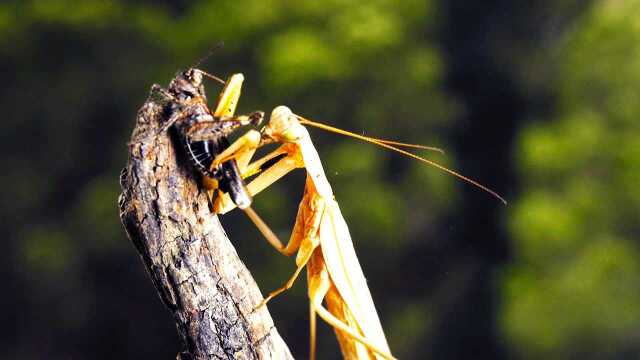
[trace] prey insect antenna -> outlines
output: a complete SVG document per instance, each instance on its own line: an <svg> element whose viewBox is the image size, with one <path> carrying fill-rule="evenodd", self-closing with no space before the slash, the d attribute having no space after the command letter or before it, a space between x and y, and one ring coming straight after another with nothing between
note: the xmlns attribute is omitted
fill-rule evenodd
<svg viewBox="0 0 640 360"><path fill-rule="evenodd" d="M196 71L197 71L209 78L225 86L226 82L220 78L211 74L200 69L196 69Z"/></svg>
<svg viewBox="0 0 640 360"><path fill-rule="evenodd" d="M217 51L223 47L224 47L224 42L220 41L209 50L206 55L199 59L191 68L197 68L205 61L209 58Z"/></svg>
<svg viewBox="0 0 640 360"><path fill-rule="evenodd" d="M473 185L492 195L506 205L507 201L496 192L476 181L435 162L421 157L392 145L390 141L381 141L377 139L361 135L309 120L296 115L301 124L305 124L343 135L353 137L382 147L399 153L437 168L464 181Z"/></svg>

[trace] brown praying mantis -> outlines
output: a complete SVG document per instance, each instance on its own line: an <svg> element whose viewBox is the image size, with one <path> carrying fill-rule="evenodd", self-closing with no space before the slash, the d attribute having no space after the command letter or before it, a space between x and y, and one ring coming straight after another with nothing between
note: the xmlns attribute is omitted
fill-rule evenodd
<svg viewBox="0 0 640 360"><path fill-rule="evenodd" d="M323 169L319 156L304 125L312 126L357 138L397 152L436 167L484 190L506 203L498 194L475 181L435 163L400 148L438 149L423 146L367 137L312 121L296 115L288 107L280 106L273 110L267 123L260 131L250 130L217 155L210 165L211 170L231 161L236 161L242 179L254 177L246 186L250 195L254 196L296 168L304 168L307 174L304 193L289 242L285 246L260 218L252 218L264 236L279 252L287 256L296 255L296 270L289 280L280 288L270 293L258 307L262 306L275 297L291 287L303 269L307 268L308 291L310 311L310 358L315 360L316 315L332 326L335 330L344 359L393 359L368 287L353 246L348 228ZM243 78L242 74L235 74L228 80L213 114L232 116L239 98ZM229 194L219 191L213 202L213 211L218 214L225 214L237 206ZM257 160L251 161L257 149L269 143L281 143L277 149Z"/></svg>

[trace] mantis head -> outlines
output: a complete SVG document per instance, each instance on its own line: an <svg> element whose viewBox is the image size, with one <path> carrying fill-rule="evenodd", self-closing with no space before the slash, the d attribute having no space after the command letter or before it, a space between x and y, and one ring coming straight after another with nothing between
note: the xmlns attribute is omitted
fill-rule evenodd
<svg viewBox="0 0 640 360"><path fill-rule="evenodd" d="M268 138L280 142L288 143L295 142L304 137L305 131L304 127L300 123L296 115L286 106L278 106L272 111L269 122L263 129L263 135Z"/></svg>

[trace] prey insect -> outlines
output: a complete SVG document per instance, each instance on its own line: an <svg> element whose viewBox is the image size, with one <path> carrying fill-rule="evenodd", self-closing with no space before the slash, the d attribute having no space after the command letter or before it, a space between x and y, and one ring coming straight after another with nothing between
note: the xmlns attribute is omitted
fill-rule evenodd
<svg viewBox="0 0 640 360"><path fill-rule="evenodd" d="M319 156L304 125L313 126L358 138L395 151L435 166L489 192L503 201L496 193L474 181L428 160L401 149L399 147L434 149L421 146L367 137L311 121L293 114L289 108L281 106L273 110L269 121L260 131L250 130L218 155L210 165L214 167L236 159L240 164L241 176L245 178L258 174L247 186L249 193L254 196L296 168L304 168L307 174L304 193L289 242L284 247L277 238L270 242L278 251L287 256L296 255L296 270L286 284L269 294L259 306L263 305L291 287L303 269L307 267L308 294L310 302L310 358L315 359L316 315L334 327L343 356L347 359L393 359L368 287L356 255L348 228L323 169ZM215 209L218 214L224 214L237 206L228 194L217 198ZM271 142L280 143L279 147L262 158L250 163L251 158L259 147ZM268 162L271 166L265 167Z"/></svg>
<svg viewBox="0 0 640 360"><path fill-rule="evenodd" d="M192 166L202 174L203 184L208 193L212 208L216 208L215 201L227 194L236 206L244 211L269 241L275 241L275 236L251 207L252 198L241 176L237 160L233 160L213 165L214 158L229 146L227 136L240 127L252 125L257 127L262 121L265 113L257 111L247 115L234 115L240 93L243 75L235 75L226 83L222 80L199 69L191 68L177 75L171 82L167 90L161 89L167 100L168 119L163 125L159 132L166 131L173 126L178 134L188 159ZM215 110L211 111L208 106L203 84L204 76L226 85L218 98ZM242 157L238 161L243 162Z"/></svg>

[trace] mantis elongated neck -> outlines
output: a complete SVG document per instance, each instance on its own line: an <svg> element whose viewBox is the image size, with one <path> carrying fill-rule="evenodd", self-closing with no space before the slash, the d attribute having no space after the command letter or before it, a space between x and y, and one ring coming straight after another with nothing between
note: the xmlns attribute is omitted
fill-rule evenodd
<svg viewBox="0 0 640 360"><path fill-rule="evenodd" d="M302 125L297 125L301 127L300 132L305 135L296 142L300 149L301 154L303 158L307 172L314 184L318 193L323 197L329 199L333 199L333 191L327 179L318 154L312 142L308 132Z"/></svg>

